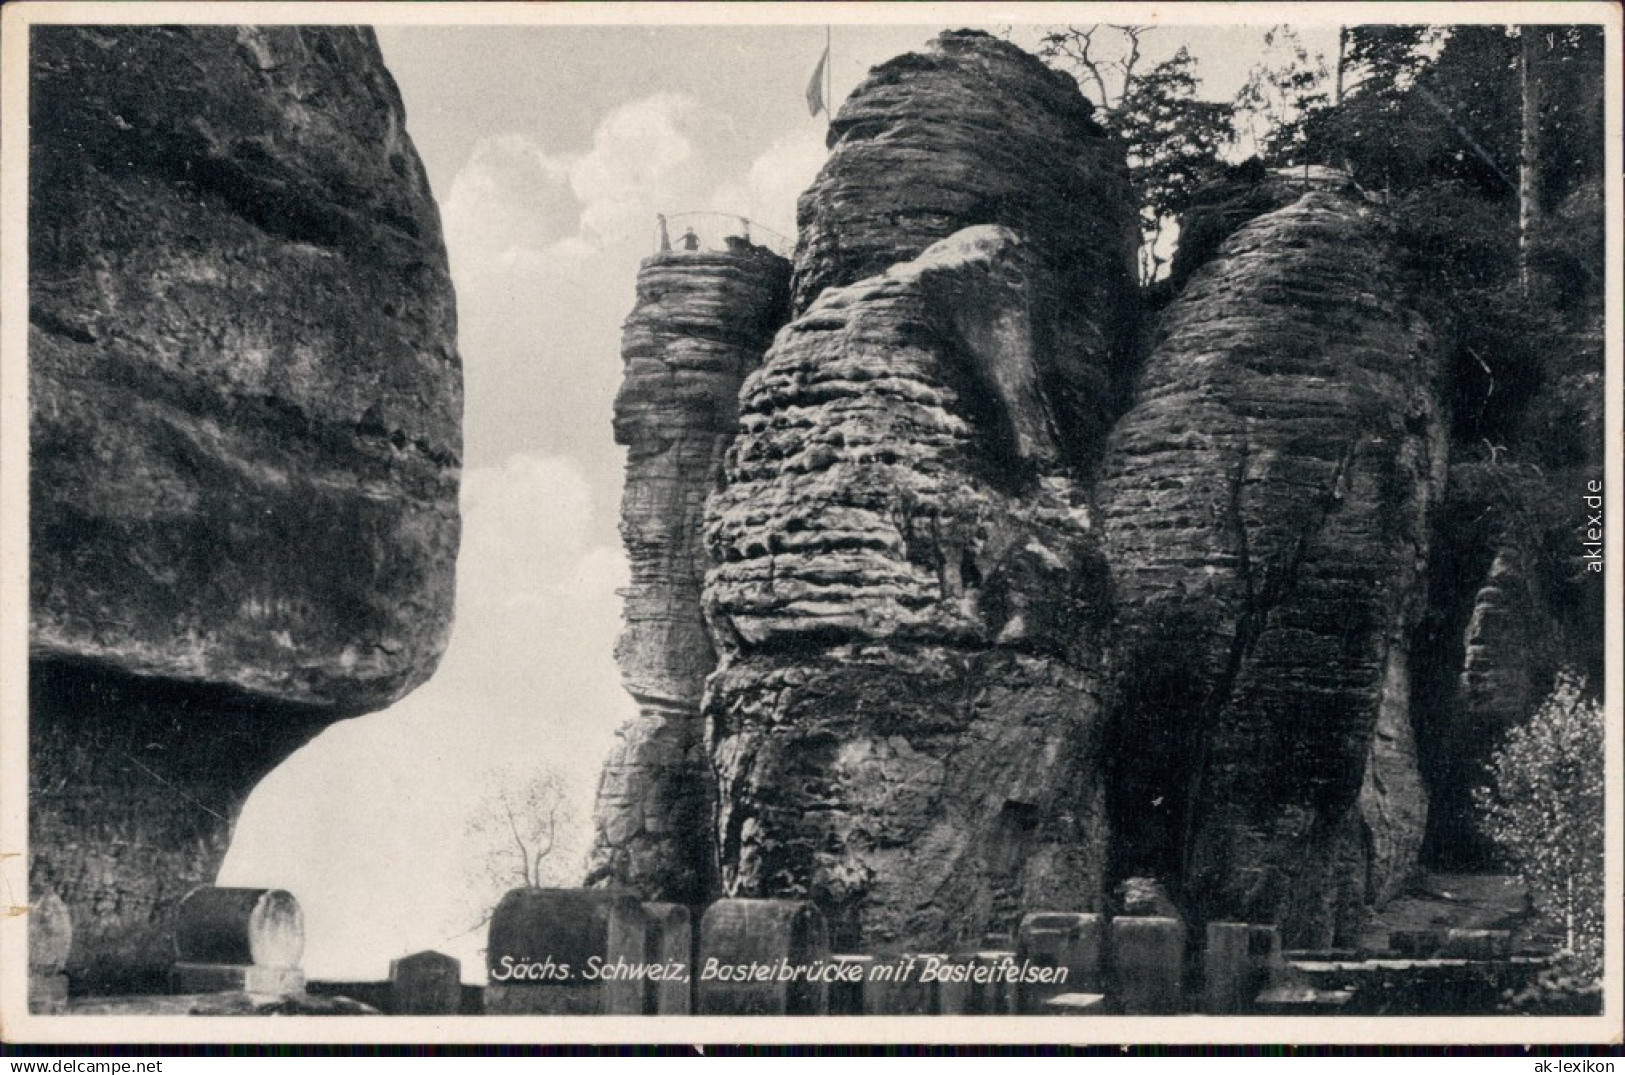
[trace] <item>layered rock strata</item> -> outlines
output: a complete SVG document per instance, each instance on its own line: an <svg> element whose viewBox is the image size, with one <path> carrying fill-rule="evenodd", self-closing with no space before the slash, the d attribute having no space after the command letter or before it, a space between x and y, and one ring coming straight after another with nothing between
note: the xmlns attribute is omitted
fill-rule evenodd
<svg viewBox="0 0 1625 1075"><path fill-rule="evenodd" d="M1103 577L1077 475L1094 463L1121 384L1123 342L1133 325L1135 225L1122 149L1108 138L1071 80L988 34L961 32L877 68L844 106L831 131L832 156L801 204L793 306L800 315L743 390L741 438L729 452L725 488L710 499L705 609L722 663L705 692L710 756L695 757L690 710L712 657L693 627L681 574L693 549L691 517L724 437L702 417L668 359L630 365L616 426L632 449L625 530L635 566L620 657L641 710L603 774L593 875L669 898L813 895L843 934L874 944L946 944L1015 913L1028 898L1083 911L1099 904L1104 833L1095 758L1099 728L1096 686ZM715 844L693 840L690 819L715 817ZM642 347L642 305L628 327L629 355Z"/></svg>
<svg viewBox="0 0 1625 1075"><path fill-rule="evenodd" d="M1491 784L1485 765L1508 731L1532 715L1549 686L1551 659L1538 641L1556 633L1541 604L1531 592L1520 550L1510 541L1498 548L1471 599L1469 619L1461 634L1462 650L1453 692L1443 717L1433 760L1438 816L1434 819L1431 836L1437 845L1436 856L1450 865L1494 860L1494 848L1477 824L1471 790Z"/></svg>
<svg viewBox="0 0 1625 1075"><path fill-rule="evenodd" d="M1400 891L1413 875L1428 811L1413 721L1412 646L1427 598L1432 516L1446 480L1447 437L1433 330L1405 298L1405 279L1383 226L1342 172L1246 174L1211 192L1172 280L1150 290L1167 306L1131 400L1135 219L1121 157L1071 83L1002 41L964 31L874 69L833 122L830 160L800 202L793 313L739 396L739 431L706 508L705 616L719 664L705 683L703 758L687 717L708 663L671 567L691 555L694 500L630 470L629 505L659 491L672 529L644 539L648 581L630 595L622 665L644 711L603 777L597 875L663 894L812 899L829 918L836 943L871 951L948 949L1014 923L1025 910L1097 910L1109 881L1163 891L1196 932L1207 921L1278 923L1289 946L1352 941L1368 908ZM675 379L639 380L629 364L628 394L664 399ZM706 843L682 836L696 818L708 822ZM686 474L712 474L699 448ZM661 414L663 431L693 421Z"/></svg>
<svg viewBox="0 0 1625 1075"><path fill-rule="evenodd" d="M638 704L639 715L620 730L620 738L601 775L589 880L628 887L648 898L700 902L712 886L714 854L709 841L712 797L698 709L706 678L717 663L702 615L700 593L707 560L702 534L704 501L720 482L723 455L738 427L738 390L788 316L789 262L760 247L742 246L732 251L670 252L645 260L638 276L636 304L624 327L622 351L626 374L615 405L615 441L629 448L620 527L631 566L631 581L624 595L625 629L615 650L626 687Z"/></svg>
<svg viewBox="0 0 1625 1075"><path fill-rule="evenodd" d="M821 291L882 273L966 226L1004 224L1027 240L1043 272L1039 299L1059 311L1051 326L1056 335L1037 355L1054 400L1062 450L1071 457L1090 462L1118 409L1127 334L1133 330L1136 302L1134 257L1140 238L1121 145L1108 138L1070 76L1051 69L1018 47L975 30L943 33L924 52L903 55L875 67L844 103L830 126L828 161L798 203L799 236L794 287L795 310L803 313Z"/></svg>
<svg viewBox="0 0 1625 1075"><path fill-rule="evenodd" d="M1489 352L1490 368L1479 366L1479 351L1464 355L1455 382L1458 445L1434 563L1429 675L1420 682L1431 719L1417 728L1433 800L1425 856L1442 868L1465 871L1500 868L1500 855L1481 823L1473 792L1492 783L1486 766L1510 729L1526 721L1541 706L1560 670L1579 675L1599 694L1604 678L1605 600L1600 545L1587 545L1601 516L1604 461L1601 306L1585 299L1583 289L1571 309L1556 308L1537 352L1508 355ZM1492 423L1481 417L1494 401L1499 414Z"/></svg>
<svg viewBox="0 0 1625 1075"><path fill-rule="evenodd" d="M731 896L811 898L829 915L836 941L917 951L968 940L1036 905L1089 910L1099 905L1105 831L1097 771L1100 718L1097 683L1104 577L1083 493L1063 465L1051 347L1055 337L1042 257L1007 228L966 228L882 275L826 290L782 333L742 392L740 435L728 452L725 487L709 502L707 537L714 562L704 599L723 661L707 690L722 891Z"/></svg>
<svg viewBox="0 0 1625 1075"><path fill-rule="evenodd" d="M1384 235L1357 200L1314 190L1241 226L1196 273L1165 313L1133 407L1113 432L1098 493L1118 615L1118 720L1114 728L1113 815L1119 826L1121 869L1173 877L1181 906L1192 919L1280 923L1288 946L1315 946L1351 938L1367 903L1403 883L1415 862L1425 811L1408 711L1410 635L1424 602L1430 513L1443 485L1448 444L1435 385L1439 364L1429 328L1402 300Z"/></svg>
<svg viewBox="0 0 1625 1075"><path fill-rule="evenodd" d="M31 868L68 902L77 930L70 970L76 991L146 987L172 956L162 939L170 904L192 886L212 880L237 810L260 776L330 721L387 705L430 676L449 635L458 531L461 388L454 305L436 206L405 126L402 102L370 31L354 28L57 27L32 30L29 267L31 447Z"/></svg>

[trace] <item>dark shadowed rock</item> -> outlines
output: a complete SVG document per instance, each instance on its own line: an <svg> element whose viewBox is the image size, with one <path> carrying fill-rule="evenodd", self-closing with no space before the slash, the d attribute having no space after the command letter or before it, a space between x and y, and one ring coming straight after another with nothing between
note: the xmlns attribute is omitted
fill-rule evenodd
<svg viewBox="0 0 1625 1075"><path fill-rule="evenodd" d="M151 982L171 956L158 939L170 904L189 888L212 880L237 810L257 779L329 721L388 705L431 675L449 634L458 533L461 391L453 299L435 204L405 128L401 100L370 31L361 28L36 27L31 34L30 256L32 857L82 923L71 969L77 989L129 989Z"/></svg>
<svg viewBox="0 0 1625 1075"><path fill-rule="evenodd" d="M1037 300L1056 308L1053 344L1040 352L1064 451L1078 459L1091 460L1117 407L1123 339L1134 323L1137 228L1121 146L1108 138L1072 79L1015 46L976 30L943 33L924 52L902 55L877 66L847 99L829 129L830 158L798 203L799 234L794 285L795 310L803 313L821 291L882 273L968 225L1000 224L1024 237L1045 272Z"/></svg>
<svg viewBox="0 0 1625 1075"><path fill-rule="evenodd" d="M613 965L618 957L636 963L645 949L647 916L635 896L623 890L601 890L523 888L507 892L491 915L486 952L488 981L483 1010L494 1015L641 1014L646 983L641 980L622 980L590 974L593 959Z"/></svg>
<svg viewBox="0 0 1625 1075"><path fill-rule="evenodd" d="M1492 784L1486 766L1508 731L1528 718L1537 708L1555 664L1549 640L1557 633L1541 601L1537 600L1523 566L1522 537L1508 536L1507 542L1496 549L1475 591L1471 591L1467 622L1460 630L1460 660L1452 694L1440 715L1432 771L1441 816L1433 822L1432 839L1445 844L1437 858L1447 862L1493 861L1494 847L1480 828L1471 799L1473 790Z"/></svg>
<svg viewBox="0 0 1625 1075"><path fill-rule="evenodd" d="M1447 442L1434 384L1438 365L1429 329L1401 300L1384 237L1357 200L1318 190L1251 221L1228 238L1167 311L1132 409L1113 432L1099 493L1119 615L1120 700L1113 800L1123 864L1178 879L1179 902L1193 919L1281 923L1287 945L1325 944L1356 929L1374 888L1390 892L1413 868L1425 808L1408 725L1409 638L1424 599L1430 513L1443 482Z"/></svg>
<svg viewBox="0 0 1625 1075"><path fill-rule="evenodd" d="M389 968L390 992L389 1013L397 1015L455 1015L460 1013L462 1001L461 966L460 961L446 954L430 950L391 960Z"/></svg>
<svg viewBox="0 0 1625 1075"><path fill-rule="evenodd" d="M343 28L41 28L33 34L30 260L32 654L90 659L136 674L233 687L273 700L362 711L390 703L432 672L450 628L462 398L453 303L435 205L405 129L400 99L369 31Z"/></svg>
<svg viewBox="0 0 1625 1075"><path fill-rule="evenodd" d="M702 968L714 962L726 967L775 967L781 965L814 968L828 958L827 926L817 908L805 901L724 899L710 904L699 926L698 961ZM701 976L695 987L698 1015L819 1015L828 1013L828 986L826 982L738 980Z"/></svg>
<svg viewBox="0 0 1625 1075"><path fill-rule="evenodd" d="M1595 330L1602 320L1601 310L1576 317L1576 326L1554 325L1539 347L1536 388L1500 379L1487 386L1468 382L1461 370L1478 368L1472 354L1459 361L1454 381L1457 439L1430 572L1430 608L1414 673L1419 704L1418 744L1432 802L1425 856L1435 867L1462 870L1491 868L1500 857L1473 804L1473 792L1490 784L1486 764L1507 733L1536 712L1560 669L1581 674L1595 687L1604 680L1604 593L1601 544L1586 545L1604 536L1601 354ZM1523 397L1503 405L1511 417L1488 437L1473 417L1488 398Z"/></svg>
<svg viewBox="0 0 1625 1075"><path fill-rule="evenodd" d="M1088 909L1098 906L1104 835L1097 770L1096 631L1103 613L1103 572L1080 490L1059 462L1048 364L1042 265L1011 231L992 226L964 230L882 275L824 292L779 337L741 395L741 432L728 454L726 487L708 503L708 539L715 564L706 580L705 603L724 662L707 690L723 891L732 896L810 898L831 917L834 943L920 951L973 939L1033 906Z"/></svg>
<svg viewBox="0 0 1625 1075"><path fill-rule="evenodd" d="M789 263L761 247L725 252L670 252L646 260L639 273L636 306L625 324L622 346L626 374L615 404L615 440L629 448L620 527L631 565L631 581L624 593L625 629L615 649L625 685L639 706L639 714L620 730L620 739L601 773L589 881L633 888L648 899L704 900L715 872L709 838L710 790L698 707L705 681L717 662L701 611L701 586L707 561L702 534L704 501L720 482L723 456L737 429L738 391L788 314Z"/></svg>

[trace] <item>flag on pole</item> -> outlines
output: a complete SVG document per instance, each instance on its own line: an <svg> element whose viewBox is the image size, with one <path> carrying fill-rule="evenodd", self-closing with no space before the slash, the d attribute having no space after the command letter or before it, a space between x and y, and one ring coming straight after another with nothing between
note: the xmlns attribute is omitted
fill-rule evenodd
<svg viewBox="0 0 1625 1075"><path fill-rule="evenodd" d="M825 49L821 55L806 89L806 99L810 115L815 116L827 108L824 96L824 77L830 53L830 46L827 39Z"/></svg>

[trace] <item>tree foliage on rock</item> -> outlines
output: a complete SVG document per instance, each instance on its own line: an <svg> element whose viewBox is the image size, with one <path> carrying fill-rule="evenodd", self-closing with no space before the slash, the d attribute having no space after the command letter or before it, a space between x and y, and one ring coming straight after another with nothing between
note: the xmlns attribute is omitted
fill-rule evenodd
<svg viewBox="0 0 1625 1075"><path fill-rule="evenodd" d="M1413 198L1475 202L1495 212L1481 222L1481 230L1512 236L1549 270L1530 300L1570 307L1601 295L1601 211L1603 70L1600 28L1581 26L1525 27L1505 26L1397 27L1355 26L1343 30L1347 44L1338 74L1347 89L1335 103L1311 102L1298 125L1298 158L1347 168L1357 183L1392 205ZM1499 250L1486 253L1473 275L1506 279L1515 265ZM1575 229L1568 222L1595 202L1589 227ZM1279 152L1282 136L1265 139L1278 153L1268 163L1290 163Z"/></svg>
<svg viewBox="0 0 1625 1075"><path fill-rule="evenodd" d="M1603 948L1605 801L1604 717L1600 701L1586 696L1582 678L1566 672L1559 675L1551 694L1527 723L1511 730L1491 760L1491 785L1475 792L1484 828L1528 886L1538 908L1564 933L1564 948L1593 978L1601 975Z"/></svg>
<svg viewBox="0 0 1625 1075"><path fill-rule="evenodd" d="M1310 123L1331 103L1330 72L1322 55L1310 53L1291 26L1280 25L1265 32L1263 58L1250 69L1246 82L1238 93L1233 106L1248 141L1259 156L1272 165L1281 166L1304 162Z"/></svg>
<svg viewBox="0 0 1625 1075"><path fill-rule="evenodd" d="M1193 193L1223 168L1222 153L1234 137L1231 105L1199 100L1194 96L1199 82L1194 73L1195 62L1183 46L1170 59L1156 65L1128 86L1112 116L1113 125L1130 147L1129 162L1132 180L1140 199L1140 215L1145 238L1141 253L1141 278L1155 279L1169 259L1160 244L1166 229L1190 203Z"/></svg>
<svg viewBox="0 0 1625 1075"><path fill-rule="evenodd" d="M1142 233L1140 272L1142 283L1157 280L1169 259L1164 239L1198 188L1224 171L1223 155L1234 139L1233 108L1229 103L1200 100L1195 60L1183 45L1168 59L1144 68L1142 44L1153 28L1130 25L1092 25L1054 30L1044 36L1041 54L1047 59L1082 76L1085 93L1095 98L1101 109L1100 120L1125 144L1131 183L1139 202Z"/></svg>

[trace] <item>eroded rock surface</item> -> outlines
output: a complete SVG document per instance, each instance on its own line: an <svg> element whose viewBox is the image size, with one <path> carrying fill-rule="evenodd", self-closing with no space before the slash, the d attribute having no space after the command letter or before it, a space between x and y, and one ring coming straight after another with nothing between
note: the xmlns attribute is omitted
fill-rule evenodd
<svg viewBox="0 0 1625 1075"><path fill-rule="evenodd" d="M1180 905L1193 919L1278 922L1289 946L1326 944L1352 935L1368 902L1409 876L1425 812L1407 714L1409 635L1424 601L1430 511L1444 480L1446 438L1434 383L1439 371L1430 331L1400 295L1384 236L1363 205L1339 194L1314 190L1236 230L1166 311L1133 408L1113 431L1099 494L1118 615L1121 701L1114 742L1114 811L1124 869L1177 878Z"/></svg>
<svg viewBox="0 0 1625 1075"><path fill-rule="evenodd" d="M32 784L32 866L71 906L77 935L69 970L76 990L139 988L173 957L161 940L169 905L192 885L213 879L236 811L259 777L329 721L388 705L431 675L449 634L458 532L461 389L454 306L436 207L404 125L403 105L370 31L353 27L58 27L31 30L30 267Z"/></svg>
<svg viewBox="0 0 1625 1075"><path fill-rule="evenodd" d="M1108 138L1073 81L1015 46L979 31L944 32L924 52L903 55L876 66L843 104L829 129L830 158L798 203L799 236L794 287L795 310L803 313L822 290L880 274L968 225L1006 225L1026 240L1044 272L1035 300L1055 307L1054 338L1038 353L1065 453L1092 460L1118 405L1124 340L1134 325L1136 302L1134 259L1139 235L1121 146Z"/></svg>
<svg viewBox="0 0 1625 1075"><path fill-rule="evenodd" d="M1473 789L1491 785L1486 765L1508 731L1533 714L1550 683L1547 679L1554 662L1542 642L1556 632L1531 590L1519 547L1511 540L1496 550L1471 601L1469 619L1461 633L1462 651L1452 697L1440 718L1443 727L1435 750L1434 771L1441 816L1434 821L1433 840L1448 846L1440 857L1455 862L1492 859L1494 847L1479 827L1471 797Z"/></svg>
<svg viewBox="0 0 1625 1075"><path fill-rule="evenodd" d="M831 158L800 202L792 320L745 383L722 486L707 502L704 607L719 664L705 685L706 758L695 791L673 799L640 791L601 809L600 845L607 824L642 833L629 802L681 803L660 817L715 817L708 895L811 898L829 916L836 945L921 951L977 941L1029 910L1099 910L1108 885L1156 892L1158 912L1188 920L1275 923L1293 947L1352 941L1368 909L1401 891L1415 872L1429 805L1418 760L1413 659L1448 452L1440 351L1380 215L1340 170L1241 168L1198 200L1172 277L1145 290L1165 311L1135 387L1134 215L1121 158L1070 81L988 35L960 31L876 68L842 108L830 131ZM669 661L662 698L693 690L709 654L671 614L676 587L666 580L629 600L628 683ZM693 743L672 730L682 699L651 705L604 777L612 799L653 772L696 772ZM681 550L695 501L683 499L662 549ZM669 837L651 862L696 854Z"/></svg>
<svg viewBox="0 0 1625 1075"><path fill-rule="evenodd" d="M1092 909L1099 905L1105 834L1097 769L1099 631L1104 613L1103 571L1081 488L1061 465L1047 347L1053 340L1042 259L1010 229L969 228L927 249L918 259L852 285L826 289L780 336L741 394L741 433L728 453L725 488L710 499L707 536L715 564L706 580L705 603L724 660L707 693L722 891L731 896L808 896L829 915L837 941L861 941L871 950L980 940L981 931L1033 906Z"/></svg>
<svg viewBox="0 0 1625 1075"><path fill-rule="evenodd" d="M883 947L964 940L1032 905L1085 911L1100 906L1105 834L1097 765L1103 574L1081 482L1117 409L1136 306L1132 264L1137 238L1122 149L1107 138L1071 79L988 34L956 32L875 69L844 105L831 130L831 158L802 200L792 306L798 315L742 390L740 433L706 513L711 567L703 597L721 664L705 691L709 754L695 767L685 713L709 654L675 610L686 601L664 567L630 595L622 661L644 711L604 773L595 875L672 895L694 882L709 895L812 896L845 938ZM683 564L692 499L669 503L658 561ZM715 846L685 845L672 819L715 815ZM630 364L627 399L686 392L676 381L652 378L636 389ZM702 487L714 435L671 489ZM649 477L629 472L629 505L645 500ZM669 453L665 414L658 434L636 432ZM703 791L671 795L686 770ZM672 856L690 863L670 886Z"/></svg>
<svg viewBox="0 0 1625 1075"><path fill-rule="evenodd" d="M638 278L636 304L623 329L625 376L615 407L615 440L629 448L621 527L633 574L624 603L625 628L615 651L627 688L639 705L639 715L626 725L601 775L589 882L612 882L654 899L700 902L713 885L714 859L710 838L711 784L698 708L706 679L717 663L701 610L701 585L708 560L702 536L705 499L720 483L724 452L738 430L738 390L788 316L789 263L758 246L730 252L671 252L645 260Z"/></svg>

